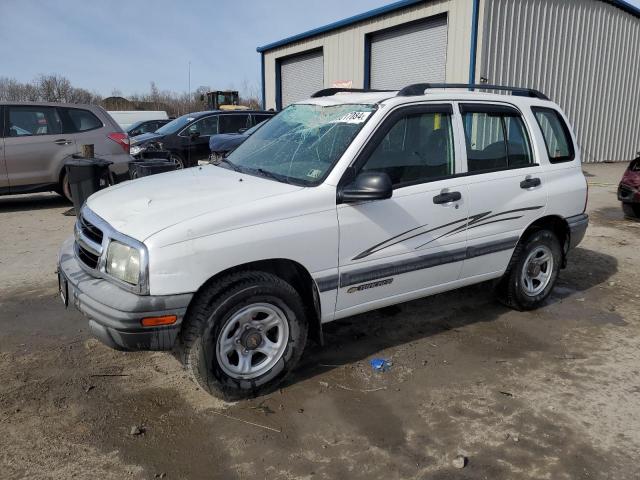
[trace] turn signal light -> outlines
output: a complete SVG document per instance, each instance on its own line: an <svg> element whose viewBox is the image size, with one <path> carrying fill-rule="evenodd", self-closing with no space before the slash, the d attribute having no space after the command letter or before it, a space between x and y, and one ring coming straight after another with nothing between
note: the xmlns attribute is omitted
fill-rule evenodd
<svg viewBox="0 0 640 480"><path fill-rule="evenodd" d="M177 315L166 315L168 316L151 317L143 318L141 321L142 326L148 327L155 326L159 326L170 325L174 324L177 320Z"/></svg>

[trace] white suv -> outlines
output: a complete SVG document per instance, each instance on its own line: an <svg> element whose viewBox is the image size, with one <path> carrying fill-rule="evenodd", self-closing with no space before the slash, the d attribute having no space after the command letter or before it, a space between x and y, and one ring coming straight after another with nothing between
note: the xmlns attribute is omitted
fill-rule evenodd
<svg viewBox="0 0 640 480"><path fill-rule="evenodd" d="M582 240L588 223L586 212L587 188L575 139L560 108L538 91L482 85L477 88L510 91L511 95L487 94L422 83L391 92L325 90L280 112L221 163L158 175L120 184L91 196L76 224L75 236L63 244L59 257L59 278L62 297L88 316L91 332L110 347L129 350L179 350L196 381L210 393L236 399L272 389L295 367L309 336L321 342L323 323L382 307L493 279L500 301L516 309L532 309L542 304L552 289L569 250Z"/></svg>

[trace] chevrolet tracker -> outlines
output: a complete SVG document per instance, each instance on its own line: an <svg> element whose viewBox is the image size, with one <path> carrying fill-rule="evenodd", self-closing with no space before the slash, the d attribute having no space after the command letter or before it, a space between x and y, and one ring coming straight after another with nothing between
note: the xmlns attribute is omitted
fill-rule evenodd
<svg viewBox="0 0 640 480"><path fill-rule="evenodd" d="M92 195L85 204L75 226L75 235L60 248L58 271L62 298L88 316L91 333L112 348L128 350L177 350L198 384L208 392L228 399L252 396L273 389L290 373L303 352L308 336L321 342L325 322L493 279L498 298L508 306L524 311L542 305L551 292L570 250L582 240L589 220L586 214L587 186L573 132L560 108L536 90L484 85L415 84L398 91L324 90L280 112L217 165L207 165L125 182ZM469 88L505 91L511 94L476 93Z"/></svg>

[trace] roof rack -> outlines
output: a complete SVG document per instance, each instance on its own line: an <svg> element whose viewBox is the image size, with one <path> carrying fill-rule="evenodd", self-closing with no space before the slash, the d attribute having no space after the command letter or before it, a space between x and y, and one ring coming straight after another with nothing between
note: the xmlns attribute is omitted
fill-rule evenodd
<svg viewBox="0 0 640 480"><path fill-rule="evenodd" d="M318 91L311 95L311 98L317 98L321 97L332 96L338 93L342 92L357 93L365 93L388 92L392 92L396 90L385 90L367 89L345 88L327 88Z"/></svg>
<svg viewBox="0 0 640 480"><path fill-rule="evenodd" d="M419 96L425 94L425 90L430 89L468 88L470 90L480 89L485 90L493 90L510 91L512 95L532 97L546 100L550 99L541 92L537 90L528 88L486 84L445 83L417 83L405 87L398 92L397 96L405 97L406 96Z"/></svg>

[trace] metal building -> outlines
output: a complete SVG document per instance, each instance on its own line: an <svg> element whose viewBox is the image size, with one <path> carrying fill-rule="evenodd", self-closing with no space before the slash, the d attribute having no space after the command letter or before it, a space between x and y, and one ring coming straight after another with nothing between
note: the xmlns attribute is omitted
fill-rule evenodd
<svg viewBox="0 0 640 480"><path fill-rule="evenodd" d="M257 48L262 61L263 104L268 108L280 109L321 89L334 86L359 88L397 89L416 82L485 83L530 87L541 90L564 109L576 129L584 162L631 159L640 147L640 10L622 0L404 0Z"/></svg>

